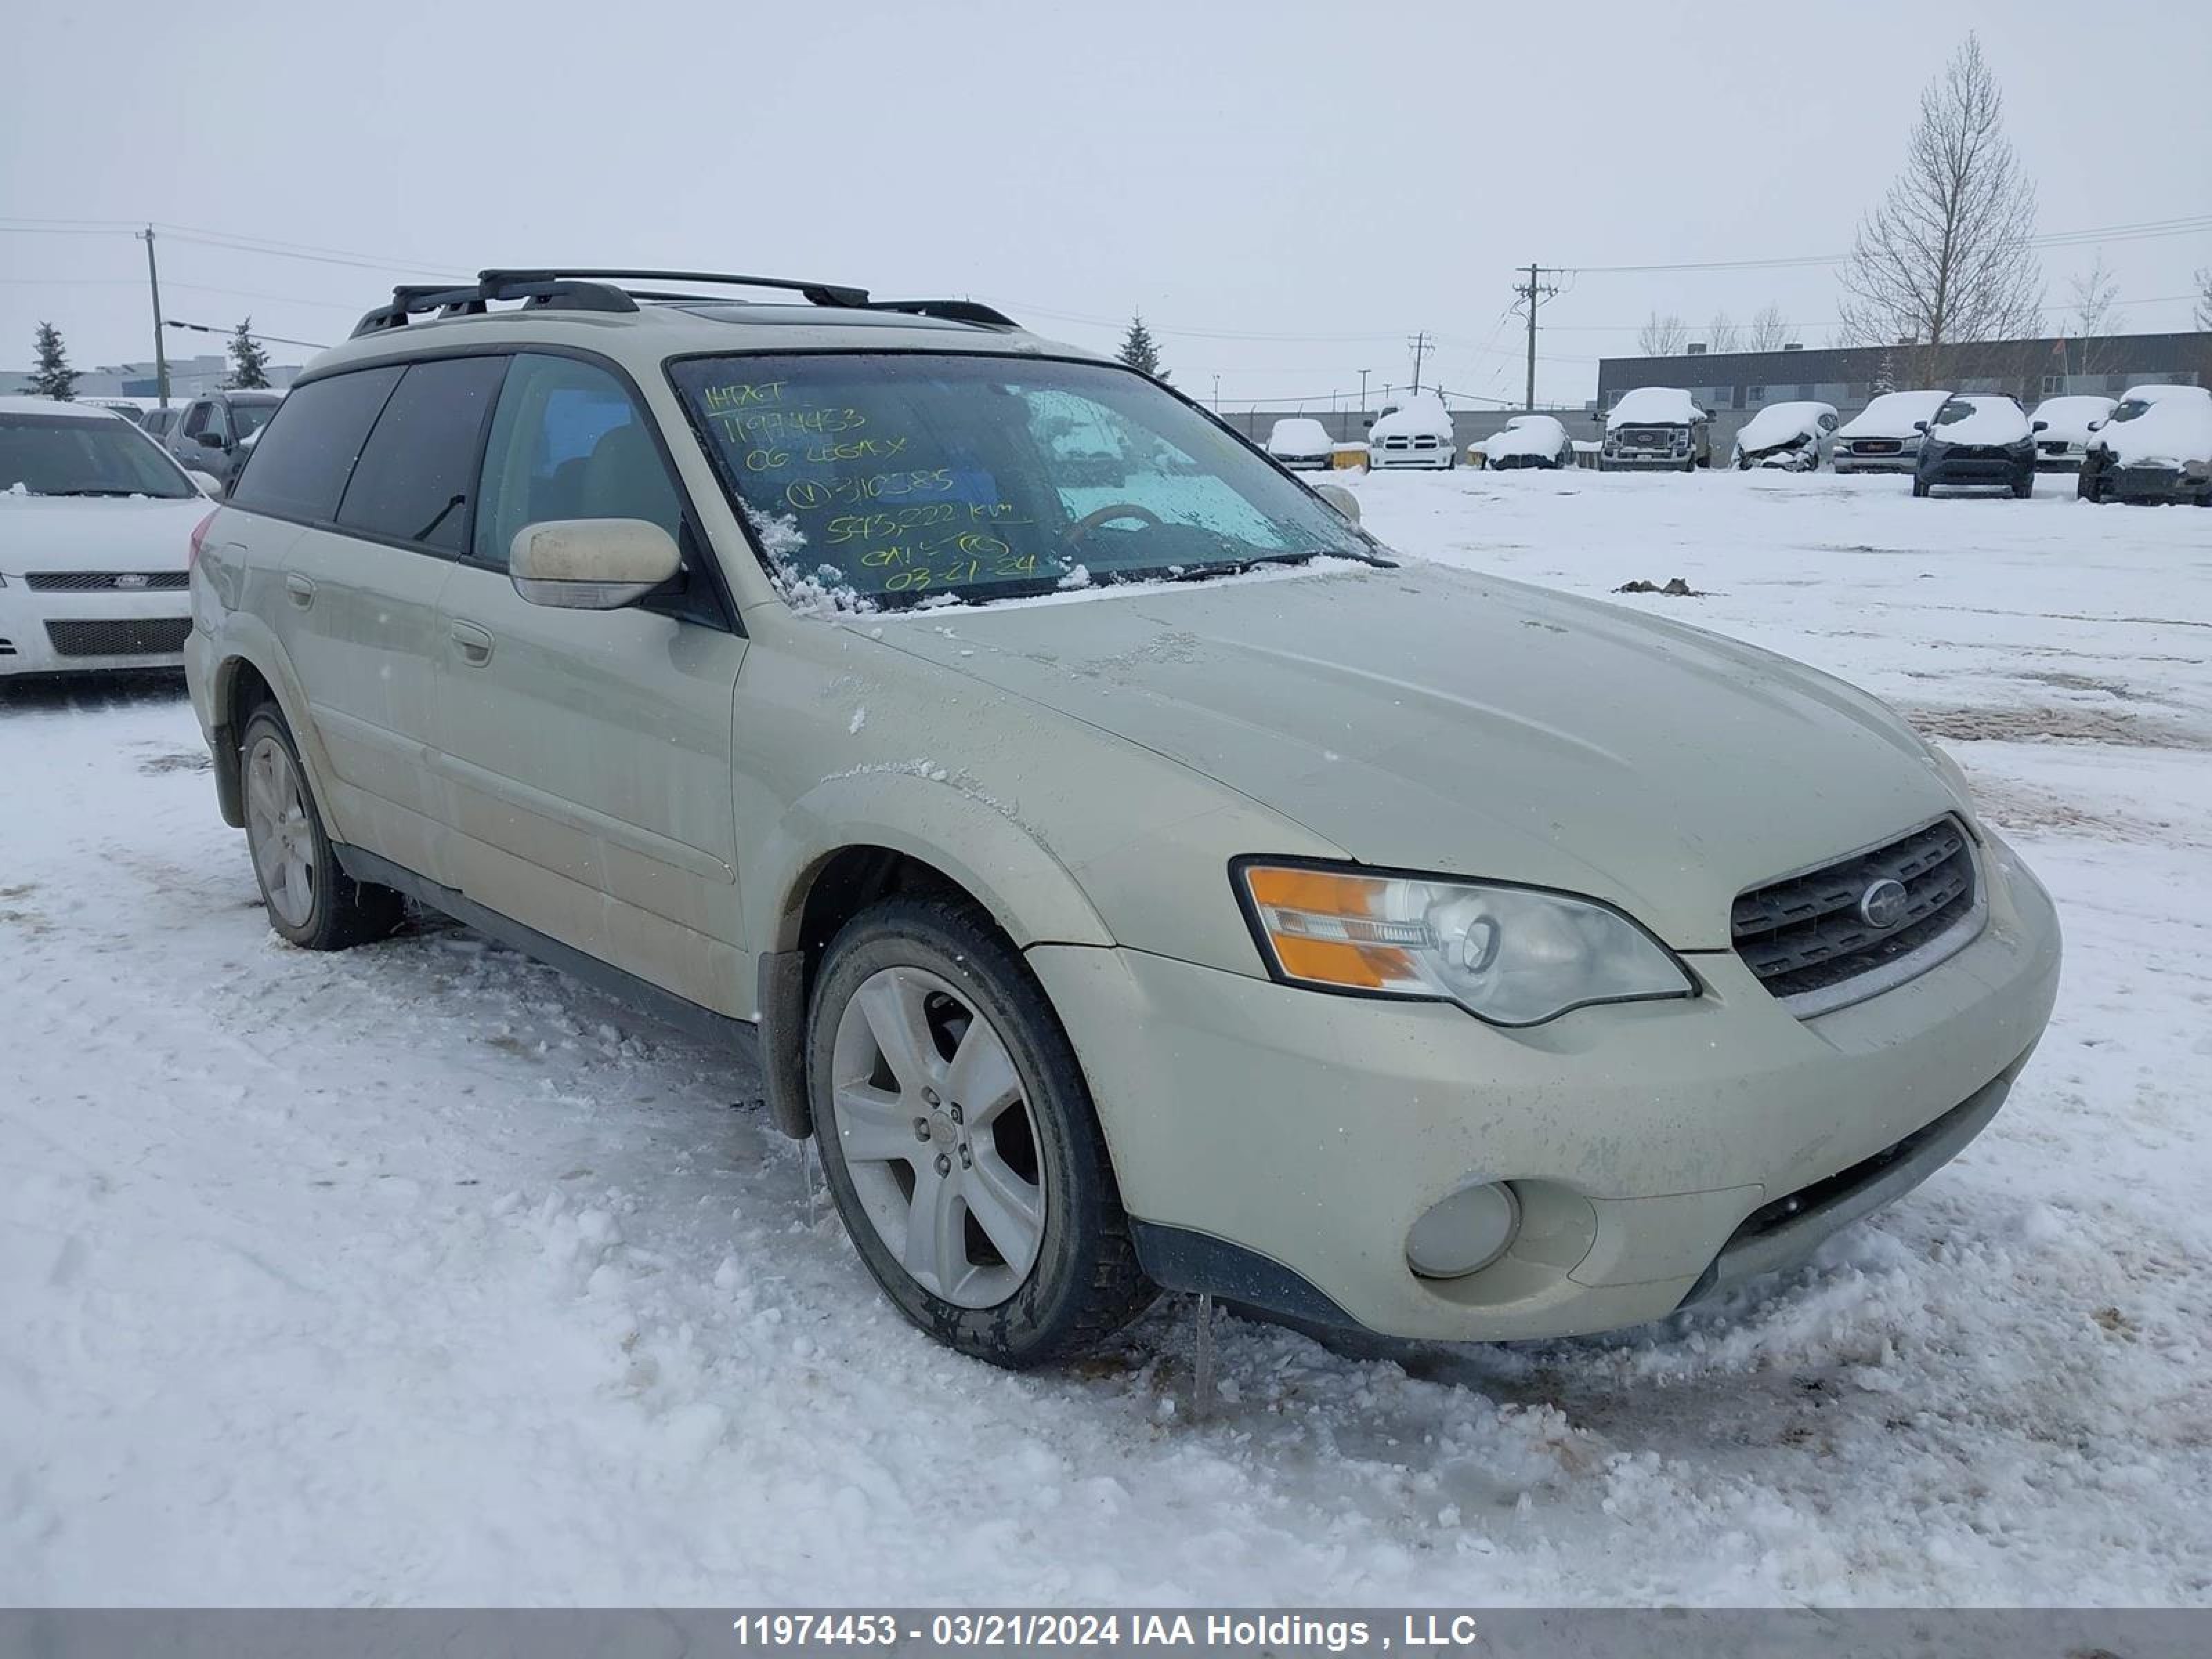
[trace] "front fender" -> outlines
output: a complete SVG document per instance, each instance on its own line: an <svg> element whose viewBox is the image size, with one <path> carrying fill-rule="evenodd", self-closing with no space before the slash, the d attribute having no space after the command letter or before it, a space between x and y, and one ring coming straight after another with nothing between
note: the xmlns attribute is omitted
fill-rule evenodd
<svg viewBox="0 0 2212 1659"><path fill-rule="evenodd" d="M1080 885L1036 828L1023 822L966 773L915 761L878 763L821 781L790 805L757 854L742 860L745 916L762 919L750 948L762 953L797 949L805 896L813 876L831 856L855 846L882 847L937 868L975 897L1019 949L1042 941L1110 946L1115 939Z"/></svg>

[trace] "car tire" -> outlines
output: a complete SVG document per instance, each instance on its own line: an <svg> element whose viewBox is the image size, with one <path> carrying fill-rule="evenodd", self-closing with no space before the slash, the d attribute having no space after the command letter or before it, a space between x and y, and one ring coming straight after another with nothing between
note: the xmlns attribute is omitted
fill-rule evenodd
<svg viewBox="0 0 2212 1659"><path fill-rule="evenodd" d="M295 945L320 951L346 949L388 936L404 920L404 900L390 888L352 880L338 864L292 734L275 708L264 704L250 717L240 738L241 786L249 852L271 929Z"/></svg>
<svg viewBox="0 0 2212 1659"><path fill-rule="evenodd" d="M1914 498L1927 498L1929 494L1929 487L1924 479L1916 474L1913 480L1911 492Z"/></svg>
<svg viewBox="0 0 2212 1659"><path fill-rule="evenodd" d="M1147 1306L1158 1293L1139 1263L1109 1154L1076 1054L1052 1007L1018 955L987 920L964 903L899 897L872 907L843 927L827 950L811 997L805 1038L808 1094L824 1177L854 1247L878 1284L908 1320L957 1352L1012 1370L1040 1365L1091 1349ZM962 1100L960 1091L988 1089L994 1098Z"/></svg>
<svg viewBox="0 0 2212 1659"><path fill-rule="evenodd" d="M2033 489L2033 477L2032 473L2027 477L2015 482L2012 487L2012 493L2015 499L2028 499L2032 497Z"/></svg>

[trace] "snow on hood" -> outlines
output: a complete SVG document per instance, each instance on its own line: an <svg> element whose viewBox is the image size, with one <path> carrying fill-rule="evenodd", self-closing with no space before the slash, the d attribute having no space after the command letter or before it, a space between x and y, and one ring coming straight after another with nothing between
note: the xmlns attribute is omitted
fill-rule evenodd
<svg viewBox="0 0 2212 1659"><path fill-rule="evenodd" d="M1417 436L1421 435L1440 436L1449 441L1452 435L1451 418L1442 399L1433 394L1425 393L1409 398L1393 412L1384 415L1375 422L1369 434L1373 440L1395 435Z"/></svg>
<svg viewBox="0 0 2212 1659"><path fill-rule="evenodd" d="M2180 466L2190 461L2212 461L2212 390L2191 386L2148 386L2130 389L2120 403L2121 410L2140 404L2142 411L2118 419L2119 410L2094 436L2094 441L2122 465Z"/></svg>
<svg viewBox="0 0 2212 1659"><path fill-rule="evenodd" d="M1753 453L1820 433L1820 417L1836 414L1833 405L1817 401L1794 401L1771 404L1763 408L1738 431L1736 445L1745 453Z"/></svg>
<svg viewBox="0 0 2212 1659"><path fill-rule="evenodd" d="M1703 410L1685 388L1649 386L1636 388L1624 393L1607 418L1607 429L1610 432L1626 425L1688 425L1703 418Z"/></svg>
<svg viewBox="0 0 2212 1659"><path fill-rule="evenodd" d="M2063 441L2079 446L2089 441L2088 423L2107 419L2117 403L2109 397L2085 394L2057 396L2044 399L2034 410L2030 419L2045 422L2047 429L2037 435L2039 441Z"/></svg>
<svg viewBox="0 0 2212 1659"><path fill-rule="evenodd" d="M1968 411L1961 416L1930 422L1929 435L1942 443L2000 447L2018 443L2030 436L2029 417L2010 397L1994 394L1959 395L1947 401L1946 408L1954 412L1962 406Z"/></svg>
<svg viewBox="0 0 2212 1659"><path fill-rule="evenodd" d="M216 504L196 494L184 498L127 497L65 497L15 495L0 487L0 574L14 579L34 571L157 571L185 569L191 532Z"/></svg>
<svg viewBox="0 0 2212 1659"><path fill-rule="evenodd" d="M1568 441L1563 425L1553 417L1537 415L1515 416L1504 429L1481 441L1480 446L1492 461L1508 456L1556 457Z"/></svg>
<svg viewBox="0 0 2212 1659"><path fill-rule="evenodd" d="M1334 443L1319 420L1304 417L1286 417L1274 422L1265 447L1271 454L1304 456L1331 453Z"/></svg>
<svg viewBox="0 0 2212 1659"><path fill-rule="evenodd" d="M1838 430L1838 438L1886 438L1909 439L1916 436L1915 422L1929 421L1952 394L1944 391L1916 390L1881 394Z"/></svg>

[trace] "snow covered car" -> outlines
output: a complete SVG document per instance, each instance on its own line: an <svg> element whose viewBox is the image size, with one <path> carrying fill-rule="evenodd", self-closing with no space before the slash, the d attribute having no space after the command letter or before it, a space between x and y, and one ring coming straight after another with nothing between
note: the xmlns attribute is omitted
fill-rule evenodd
<svg viewBox="0 0 2212 1659"><path fill-rule="evenodd" d="M807 305L665 299L665 275L497 271L459 289L404 288L306 370L198 541L187 672L222 817L240 830L273 930L323 951L384 935L410 895L718 1042L786 1133L810 1137L859 1259L906 1318L957 1351L1014 1366L1100 1343L1164 1285L1401 1336L1470 1341L1592 1331L1646 1321L1802 1255L1946 1163L1996 1115L2049 1018L2061 948L2049 896L1974 810L1960 771L1875 699L1771 653L1608 605L1430 562L1401 560L1175 390L964 301L871 302L865 290L790 281Z"/></svg>
<svg viewBox="0 0 2212 1659"><path fill-rule="evenodd" d="M2068 394L2045 398L2033 410L2032 418L2044 428L2037 435L2037 465L2040 471L2076 471L2081 466L2095 426L2109 418L2117 403L2112 398L2090 394Z"/></svg>
<svg viewBox="0 0 2212 1659"><path fill-rule="evenodd" d="M2094 430L2077 484L2077 495L2088 501L2190 501L2212 507L2212 391L2192 386L2150 385L2130 388L2107 420Z"/></svg>
<svg viewBox="0 0 2212 1659"><path fill-rule="evenodd" d="M0 397L0 677L178 668L191 623L185 562L191 532L208 513L212 479L196 480L125 417L112 410L35 398Z"/></svg>
<svg viewBox="0 0 2212 1659"><path fill-rule="evenodd" d="M1915 471L1922 442L1923 423L1931 420L1951 394L1947 391L1916 390L1878 394L1861 412L1840 426L1831 445L1831 468L1837 473Z"/></svg>
<svg viewBox="0 0 2212 1659"><path fill-rule="evenodd" d="M1577 465L1573 444L1563 424L1551 416L1528 414L1511 417L1504 429L1482 441L1478 447L1483 452L1486 465L1493 470L1573 468Z"/></svg>
<svg viewBox="0 0 2212 1659"><path fill-rule="evenodd" d="M1267 453L1291 470L1327 470L1332 466L1335 443L1320 421L1308 417L1287 417L1275 421L1266 444Z"/></svg>
<svg viewBox="0 0 2212 1659"><path fill-rule="evenodd" d="M2035 472L2034 424L2015 399L2005 394L1953 394L1920 428L1923 440L1917 459L1912 491L1914 497L1926 497L1937 488L2004 489L2018 499L2032 495Z"/></svg>
<svg viewBox="0 0 2212 1659"><path fill-rule="evenodd" d="M1827 455L1838 422L1838 412L1832 404L1811 400L1775 403L1763 408L1737 432L1730 462L1738 471L1759 467L1803 471L1818 471Z"/></svg>
<svg viewBox="0 0 2212 1659"><path fill-rule="evenodd" d="M1711 465L1711 416L1682 388L1651 386L1633 389L1623 394L1607 416L1599 465L1601 471L1678 471L1686 472Z"/></svg>
<svg viewBox="0 0 2212 1659"><path fill-rule="evenodd" d="M1402 401L1387 404L1368 432L1370 470L1450 469L1458 465L1452 421L1443 398L1432 391L1410 394Z"/></svg>

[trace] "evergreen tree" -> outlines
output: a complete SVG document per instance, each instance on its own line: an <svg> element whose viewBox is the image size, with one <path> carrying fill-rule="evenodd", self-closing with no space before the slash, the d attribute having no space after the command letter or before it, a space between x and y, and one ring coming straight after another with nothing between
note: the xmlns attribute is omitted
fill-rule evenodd
<svg viewBox="0 0 2212 1659"><path fill-rule="evenodd" d="M270 385L267 376L268 356L265 348L250 333L251 316L240 320L226 347L234 365L228 384L234 389L266 389Z"/></svg>
<svg viewBox="0 0 2212 1659"><path fill-rule="evenodd" d="M1120 362L1164 382L1169 374L1161 368L1158 346L1139 313L1133 313L1133 320L1117 355Z"/></svg>
<svg viewBox="0 0 2212 1659"><path fill-rule="evenodd" d="M31 377L30 393L59 400L72 400L77 373L68 367L64 343L58 329L52 323L41 322L37 328L35 336L37 362Z"/></svg>

